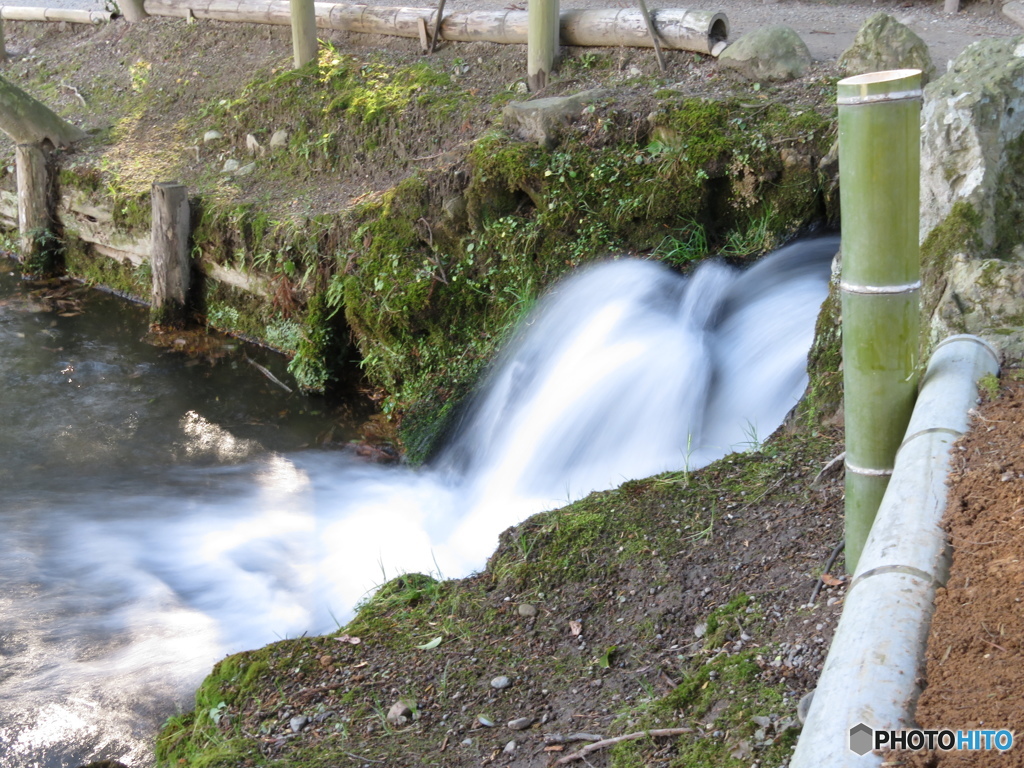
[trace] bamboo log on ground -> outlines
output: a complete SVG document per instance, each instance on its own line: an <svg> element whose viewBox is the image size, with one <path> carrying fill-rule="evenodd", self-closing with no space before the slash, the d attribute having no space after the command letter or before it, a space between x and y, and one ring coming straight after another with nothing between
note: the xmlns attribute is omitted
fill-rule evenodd
<svg viewBox="0 0 1024 768"><path fill-rule="evenodd" d="M111 21L113 14L108 11L91 11L56 8L44 8L0 5L0 20L61 22L89 24L94 25Z"/></svg>
<svg viewBox="0 0 1024 768"><path fill-rule="evenodd" d="M642 14L639 9L609 9L567 10L560 13L560 44L568 46L621 46L651 48L653 43ZM395 36L418 39L421 18L433 29L437 15L437 9L315 3L317 25L321 28L354 33ZM225 21L290 25L289 2L283 0L146 0L145 8L150 15ZM663 49L686 50L710 54L715 45L728 39L728 20L722 13L681 9L658 9L653 19ZM490 42L504 44L526 44L528 35L528 11L497 10L450 13L442 19L440 37L454 42Z"/></svg>

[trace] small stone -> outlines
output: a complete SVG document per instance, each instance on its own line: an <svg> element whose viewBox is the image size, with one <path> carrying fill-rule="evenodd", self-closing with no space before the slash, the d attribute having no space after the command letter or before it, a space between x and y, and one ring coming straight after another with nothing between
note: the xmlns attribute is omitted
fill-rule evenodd
<svg viewBox="0 0 1024 768"><path fill-rule="evenodd" d="M481 725L485 727L494 727L495 724L494 721L487 717L482 715L477 717L477 722Z"/></svg>
<svg viewBox="0 0 1024 768"><path fill-rule="evenodd" d="M265 151L253 134L247 134L246 139L246 146L248 151L252 154L262 153Z"/></svg>
<svg viewBox="0 0 1024 768"><path fill-rule="evenodd" d="M521 617L527 618L531 618L536 616L538 612L536 606L529 604L520 604L518 607L518 612Z"/></svg>
<svg viewBox="0 0 1024 768"><path fill-rule="evenodd" d="M503 750L504 754L513 754L517 747L516 741L511 739L505 746Z"/></svg>
<svg viewBox="0 0 1024 768"><path fill-rule="evenodd" d="M288 131L282 129L274 132L271 137L270 142L270 148L273 149L281 148L286 146L289 138L289 134Z"/></svg>
<svg viewBox="0 0 1024 768"><path fill-rule="evenodd" d="M233 173L237 171L241 165L237 160L231 159L226 160L222 169L222 173Z"/></svg>
<svg viewBox="0 0 1024 768"><path fill-rule="evenodd" d="M256 167L256 163L253 162L240 167L237 170L235 174L240 176L244 175L248 175L252 173Z"/></svg>
<svg viewBox="0 0 1024 768"><path fill-rule="evenodd" d="M632 77L637 77L641 75L642 71L634 66L629 68L628 74Z"/></svg>
<svg viewBox="0 0 1024 768"><path fill-rule="evenodd" d="M706 634L707 628L706 622L702 622L695 625L694 630L694 636L698 638L702 638Z"/></svg>
<svg viewBox="0 0 1024 768"><path fill-rule="evenodd" d="M473 742L472 738L466 738L460 743L464 746L472 746Z"/></svg>
<svg viewBox="0 0 1024 768"><path fill-rule="evenodd" d="M400 699L392 705L386 717L387 721L393 725L403 725L413 718L417 704L414 700Z"/></svg>
<svg viewBox="0 0 1024 768"><path fill-rule="evenodd" d="M510 721L507 723L507 727L512 730L519 731L524 730L530 727L534 721L534 717L522 717Z"/></svg>
<svg viewBox="0 0 1024 768"><path fill-rule="evenodd" d="M214 130L210 130L205 132L203 138L203 143L209 143L223 138L223 134L221 132Z"/></svg>
<svg viewBox="0 0 1024 768"><path fill-rule="evenodd" d="M490 683L491 687L497 690L501 690L507 688L511 685L511 680L506 675L493 678Z"/></svg>
<svg viewBox="0 0 1024 768"><path fill-rule="evenodd" d="M603 680L599 679L595 679L589 683L590 688L601 688L603 685Z"/></svg>
<svg viewBox="0 0 1024 768"><path fill-rule="evenodd" d="M290 727L293 733L297 733L301 732L309 722L309 717L302 715L298 716L292 717L290 721Z"/></svg>
<svg viewBox="0 0 1024 768"><path fill-rule="evenodd" d="M333 657L327 654L324 654L319 657L319 663L324 667L329 667L334 662Z"/></svg>

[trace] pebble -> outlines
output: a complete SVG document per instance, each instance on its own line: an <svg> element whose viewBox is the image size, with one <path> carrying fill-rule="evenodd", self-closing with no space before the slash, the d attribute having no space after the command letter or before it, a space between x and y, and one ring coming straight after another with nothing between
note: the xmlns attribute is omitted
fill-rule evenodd
<svg viewBox="0 0 1024 768"><path fill-rule="evenodd" d="M205 132L203 138L203 143L208 143L223 138L223 134L218 131L214 130L210 130Z"/></svg>
<svg viewBox="0 0 1024 768"><path fill-rule="evenodd" d="M510 740L505 746L503 750L504 754L510 754L514 753L517 747L517 744L515 740Z"/></svg>
<svg viewBox="0 0 1024 768"><path fill-rule="evenodd" d="M492 688L499 690L507 688L511 685L511 681L509 677L505 676L498 676L491 680L490 684Z"/></svg>
<svg viewBox="0 0 1024 768"><path fill-rule="evenodd" d="M270 147L273 149L284 147L286 146L289 138L288 131L282 129L274 132L270 140Z"/></svg>
<svg viewBox="0 0 1024 768"><path fill-rule="evenodd" d="M518 605L518 612L521 617L527 618L531 618L536 616L538 612L536 607L530 604L524 604L526 603Z"/></svg>
<svg viewBox="0 0 1024 768"><path fill-rule="evenodd" d="M534 721L534 717L522 717L510 721L506 724L508 728L517 731L524 730L530 727Z"/></svg>
<svg viewBox="0 0 1024 768"><path fill-rule="evenodd" d="M309 717L302 715L291 718L290 725L292 732L297 733L301 732L309 722Z"/></svg>
<svg viewBox="0 0 1024 768"><path fill-rule="evenodd" d="M400 699L392 705L386 717L387 721L393 725L403 725L413 716L416 705L415 701Z"/></svg>
<svg viewBox="0 0 1024 768"><path fill-rule="evenodd" d="M222 169L222 173L232 173L238 170L240 166L240 164L237 160L231 159L226 160Z"/></svg>
<svg viewBox="0 0 1024 768"><path fill-rule="evenodd" d="M494 727L495 724L493 720L485 716L482 715L477 717L479 724L486 727Z"/></svg>

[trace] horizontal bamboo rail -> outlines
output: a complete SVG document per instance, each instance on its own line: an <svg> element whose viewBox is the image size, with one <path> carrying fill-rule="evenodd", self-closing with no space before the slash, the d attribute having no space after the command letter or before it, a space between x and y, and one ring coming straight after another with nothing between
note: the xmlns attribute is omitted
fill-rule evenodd
<svg viewBox="0 0 1024 768"><path fill-rule="evenodd" d="M562 45L650 47L654 45L642 13L635 9L564 10L560 15L560 41ZM433 29L436 9L316 3L317 27L347 32L419 38L421 22ZM280 0L145 0L145 9L151 15L281 25L290 25L289 2ZM662 48L694 51L709 54L728 37L728 20L723 13L679 9L662 9L651 14ZM443 18L438 36L449 41L523 44L527 43L528 11L499 10L492 11L455 12Z"/></svg>
<svg viewBox="0 0 1024 768"><path fill-rule="evenodd" d="M112 13L108 11L91 11L67 9L29 7L0 5L0 19L16 21L34 21L79 23L95 25L111 21Z"/></svg>

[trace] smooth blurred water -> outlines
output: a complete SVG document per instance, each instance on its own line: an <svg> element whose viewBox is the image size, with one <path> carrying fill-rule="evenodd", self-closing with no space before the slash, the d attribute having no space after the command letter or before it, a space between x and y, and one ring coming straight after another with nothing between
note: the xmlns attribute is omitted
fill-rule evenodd
<svg viewBox="0 0 1024 768"><path fill-rule="evenodd" d="M0 766L64 766L109 757L137 767L150 764L154 728L177 706L188 706L190 694L218 657L284 637L334 629L370 589L401 572L416 571L455 578L483 567L502 530L537 511L658 471L702 464L770 434L806 386L805 362L837 239L794 245L745 273L710 263L686 279L654 263L626 260L596 266L559 285L528 320L466 411L451 443L430 467L419 471L365 464L348 453L298 448L312 442L316 421L281 414L310 406L272 386L238 356L195 366L139 342L145 319L117 302L76 317L59 317L20 293L14 276L0 276L0 610Z"/></svg>

